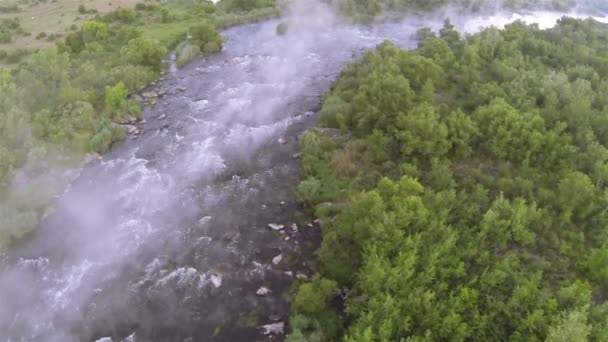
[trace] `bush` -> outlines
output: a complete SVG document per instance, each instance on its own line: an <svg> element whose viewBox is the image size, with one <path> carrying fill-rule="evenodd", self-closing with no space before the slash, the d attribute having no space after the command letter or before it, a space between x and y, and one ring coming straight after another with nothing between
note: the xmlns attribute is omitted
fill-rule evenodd
<svg viewBox="0 0 608 342"><path fill-rule="evenodd" d="M163 7L160 11L161 17L161 22L164 23L168 23L172 21L173 20L173 16L169 13L168 9Z"/></svg>
<svg viewBox="0 0 608 342"><path fill-rule="evenodd" d="M121 49L121 54L129 63L151 67L157 71L161 71L163 64L162 60L168 51L156 40L145 38L138 38L129 41L129 43Z"/></svg>
<svg viewBox="0 0 608 342"><path fill-rule="evenodd" d="M13 38L11 32L7 30L0 30L0 44L8 44L12 42Z"/></svg>
<svg viewBox="0 0 608 342"><path fill-rule="evenodd" d="M146 4L142 3L136 3L135 8L135 10L140 11L145 11L147 8Z"/></svg>
<svg viewBox="0 0 608 342"><path fill-rule="evenodd" d="M29 54L29 51L24 49L17 49L7 53L6 59L5 59L7 63L11 64L15 64L21 61L25 56Z"/></svg>
<svg viewBox="0 0 608 342"><path fill-rule="evenodd" d="M118 20L124 23L130 23L134 22L136 17L136 13L132 9L126 8L120 8L116 11L116 15L118 19Z"/></svg>
<svg viewBox="0 0 608 342"><path fill-rule="evenodd" d="M199 47L203 53L207 54L217 52L221 50L223 45L223 39L219 33L216 29L210 22L206 20L190 28L190 33L192 37L191 42Z"/></svg>
<svg viewBox="0 0 608 342"><path fill-rule="evenodd" d="M0 50L0 60L2 60L6 58L8 54L6 51L2 50Z"/></svg>
<svg viewBox="0 0 608 342"><path fill-rule="evenodd" d="M201 55L201 50L199 46L192 44L188 42L180 43L176 49L176 65L181 68L194 59Z"/></svg>
<svg viewBox="0 0 608 342"><path fill-rule="evenodd" d="M88 12L86 8L86 6L81 4L81 5L78 6L78 13L83 14L87 14Z"/></svg>
<svg viewBox="0 0 608 342"><path fill-rule="evenodd" d="M112 112L119 108L121 103L128 95L128 91L124 84L121 82L114 86L115 87L106 86L105 95L105 107L108 112Z"/></svg>
<svg viewBox="0 0 608 342"><path fill-rule="evenodd" d="M282 35L286 34L286 33L288 29L288 25L286 22L282 22L276 26L276 31L278 35Z"/></svg>

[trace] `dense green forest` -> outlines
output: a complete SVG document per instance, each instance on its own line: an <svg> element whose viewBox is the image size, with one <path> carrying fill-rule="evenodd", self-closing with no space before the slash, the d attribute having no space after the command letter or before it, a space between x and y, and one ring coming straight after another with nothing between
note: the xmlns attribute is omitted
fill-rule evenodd
<svg viewBox="0 0 608 342"><path fill-rule="evenodd" d="M163 61L169 50L185 39L188 31L193 38L181 45L177 52L180 67L199 55L220 51L223 39L218 32L220 28L278 14L273 0L225 0L215 5L208 1L193 2L177 1L167 5L154 3L138 4L135 9L122 8L84 23L51 48L42 49L34 53L12 69L0 68L0 250L10 242L33 230L48 207L52 197L64 186L51 172L65 170L78 164L84 153L100 153L105 151L115 142L125 138L124 129L118 124L126 120L140 119L142 105L137 101L128 99L128 95L138 91L157 78L167 67ZM14 182L18 170L21 181Z"/></svg>
<svg viewBox="0 0 608 342"><path fill-rule="evenodd" d="M317 276L300 285L293 299L290 341L534 341L608 341L608 231L608 96L608 27L592 20L562 18L554 29L544 30L518 21L501 30L494 28L463 38L447 20L437 36L427 28L418 31L419 47L414 51L401 50L387 41L344 70L324 100L320 116L320 127L301 136L303 179L298 188L299 196L323 222L323 242L317 253Z"/></svg>

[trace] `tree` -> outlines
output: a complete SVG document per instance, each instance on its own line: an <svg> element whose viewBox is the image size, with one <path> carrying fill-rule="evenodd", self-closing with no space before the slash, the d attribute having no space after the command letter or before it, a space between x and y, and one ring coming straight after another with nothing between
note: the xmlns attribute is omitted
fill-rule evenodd
<svg viewBox="0 0 608 342"><path fill-rule="evenodd" d="M591 327L587 322L587 309L583 308L562 313L558 324L552 327L549 332L546 342L585 342L589 340L587 338L591 331Z"/></svg>
<svg viewBox="0 0 608 342"><path fill-rule="evenodd" d="M114 87L106 86L105 97L105 101L106 111L111 112L115 111L119 108L122 101L125 100L128 95L128 90L122 82L117 83Z"/></svg>
<svg viewBox="0 0 608 342"><path fill-rule="evenodd" d="M220 51L223 45L223 39L212 24L208 20L204 20L198 24L191 27L190 30L191 38L191 42L199 47L203 53L208 54Z"/></svg>
<svg viewBox="0 0 608 342"><path fill-rule="evenodd" d="M142 37L130 40L127 45L121 49L121 56L129 63L151 67L154 71L160 71L163 67L162 59L166 56L167 50L156 40Z"/></svg>

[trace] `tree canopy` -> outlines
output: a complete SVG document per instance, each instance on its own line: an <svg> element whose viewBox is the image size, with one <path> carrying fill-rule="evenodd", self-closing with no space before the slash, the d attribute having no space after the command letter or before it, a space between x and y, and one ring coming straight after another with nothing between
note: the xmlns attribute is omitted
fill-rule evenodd
<svg viewBox="0 0 608 342"><path fill-rule="evenodd" d="M317 275L295 294L289 341L319 340L372 341L506 341L604 341L608 339L608 305L605 297L608 275L607 149L608 105L604 99L608 69L608 28L599 22L563 17L552 30L540 30L538 26L515 22L502 29L490 28L466 38L455 32L448 20L437 36L428 29L419 31L419 46L415 51L402 50L387 41L344 70L324 100L320 116L321 129L313 129L301 136L303 179L298 189L302 199L323 222L323 241L317 253ZM347 294L344 313L335 310L338 289ZM345 205L327 206L326 201Z"/></svg>

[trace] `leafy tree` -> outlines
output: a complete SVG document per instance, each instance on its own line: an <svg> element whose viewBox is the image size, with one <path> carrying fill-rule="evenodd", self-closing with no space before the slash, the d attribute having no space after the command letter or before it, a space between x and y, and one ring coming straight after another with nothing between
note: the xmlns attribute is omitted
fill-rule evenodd
<svg viewBox="0 0 608 342"><path fill-rule="evenodd" d="M121 55L127 62L138 65L148 66L157 71L161 70L163 67L163 63L162 59L166 55L167 51L158 41L151 39L141 37L143 38L137 38L129 41L128 44L121 49Z"/></svg>

